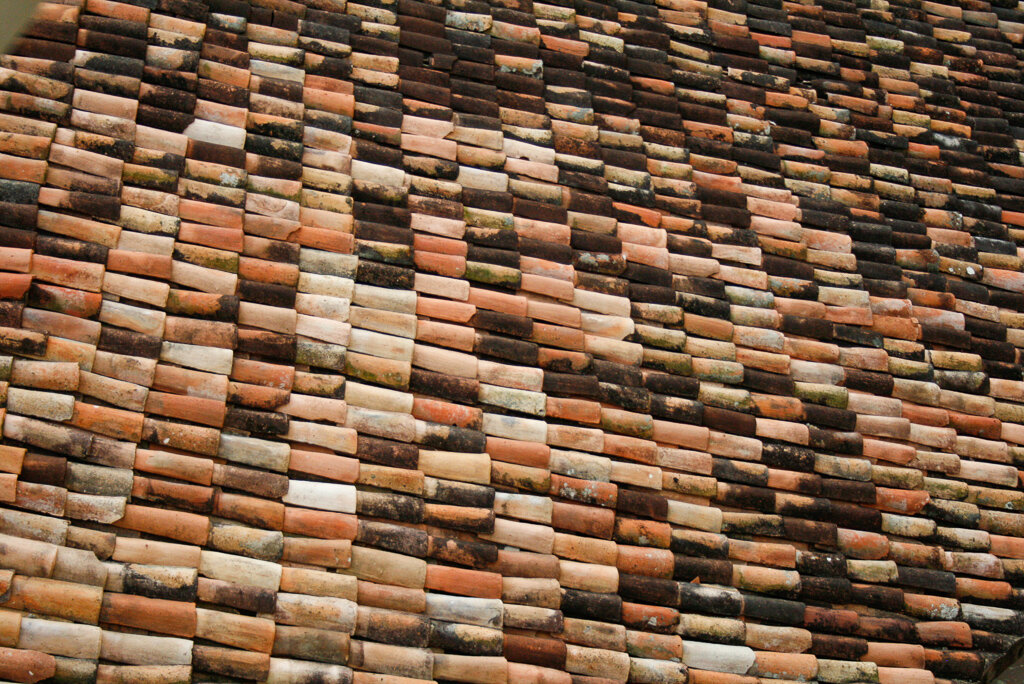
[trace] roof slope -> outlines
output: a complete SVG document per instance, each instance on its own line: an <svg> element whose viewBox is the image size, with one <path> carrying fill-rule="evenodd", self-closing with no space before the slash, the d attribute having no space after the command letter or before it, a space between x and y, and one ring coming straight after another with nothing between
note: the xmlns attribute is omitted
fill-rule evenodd
<svg viewBox="0 0 1024 684"><path fill-rule="evenodd" d="M1015 2L715 0L599 1L236 0L77 0L43 4L0 72L0 679L74 681L473 682L758 684L769 680L894 684L973 681L1024 632L1024 380L1020 366L1024 339L1024 15Z"/></svg>

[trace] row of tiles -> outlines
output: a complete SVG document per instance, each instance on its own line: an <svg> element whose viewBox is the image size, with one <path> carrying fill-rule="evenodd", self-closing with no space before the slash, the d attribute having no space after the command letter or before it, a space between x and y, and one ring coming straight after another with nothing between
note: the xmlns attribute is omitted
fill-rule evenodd
<svg viewBox="0 0 1024 684"><path fill-rule="evenodd" d="M10 556L15 566L46 574L47 559L66 578L76 577L80 583L8 575L7 609L32 606L34 612L92 625L99 621L188 638L194 636L235 647L286 655L324 629L395 644L448 647L458 653L504 655L514 660L552 666L561 654L563 668L584 652L620 670L626 655L665 662L645 664L658 672L684 672L669 661L680 658L691 667L737 674L751 673L777 677L808 668L828 668L819 674L825 682L844 672L874 680L878 666L922 669L935 657L920 646L891 644L822 635L820 630L878 638L901 628L890 620L860 617L850 611L830 611L791 603L797 622L817 631L788 627L764 627L727 618L705 618L668 609L620 602L615 616L607 601L585 591L559 591L541 580L498 579L501 599L463 598L366 583L349 576L274 566L195 549L200 578L187 568L89 563L79 550L73 558L85 567L60 567L62 549L36 544ZM15 643L22 623L29 627L25 643L61 655L80 658L100 631L59 623L44 625L5 611L3 616ZM683 583L676 586L680 608L712 608L711 613L760 617L786 607L787 602L756 602L727 592ZM966 623L942 621L917 624L923 643L939 646L970 646L973 638L981 648L1006 647L996 635L970 630ZM496 595L469 572L428 565L427 582L434 589L466 580L463 592L480 597ZM162 662L162 657L145 656L127 647L157 646L162 639L125 637L129 642L114 642L106 659L124 662ZM119 540L117 556L125 560L154 553L170 560L173 550L150 543ZM257 610L259 618L219 613L177 600L194 594L205 600ZM951 618L950 607L917 594L906 599L920 617ZM494 629L504 627L557 633L560 638L583 649L569 654L561 641L502 635ZM971 625L990 626L1002 618L999 610L963 605L962 615ZM376 580L381 569L363 551L353 557L352 572ZM681 637L631 632L616 623L620 620L629 625L657 624L656 632L677 632ZM345 651L320 650L307 641L305 654L337 663ZM156 599L105 592L91 585L105 580L108 592L123 589L165 597ZM302 586L315 596L272 592ZM861 657L868 665L834 661ZM286 627L277 636L271 616ZM818 656L785 656L809 649ZM629 594L638 593L640 578L634 578ZM87 640L69 645L68 638L76 635ZM232 580L250 583L246 590L232 584ZM427 619L392 609L425 613ZM719 641L721 646L684 637Z"/></svg>

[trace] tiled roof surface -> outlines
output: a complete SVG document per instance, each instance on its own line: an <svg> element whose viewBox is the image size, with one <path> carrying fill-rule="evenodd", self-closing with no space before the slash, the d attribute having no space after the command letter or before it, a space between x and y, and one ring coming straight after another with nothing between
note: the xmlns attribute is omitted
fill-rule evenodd
<svg viewBox="0 0 1024 684"><path fill-rule="evenodd" d="M1024 380L1020 366L1024 337L1024 13L1015 1L439 0L207 0L41 2L33 23L0 64L0 679L163 683L225 680L373 684L417 681L570 684L939 683L974 680L1024 632Z"/></svg>

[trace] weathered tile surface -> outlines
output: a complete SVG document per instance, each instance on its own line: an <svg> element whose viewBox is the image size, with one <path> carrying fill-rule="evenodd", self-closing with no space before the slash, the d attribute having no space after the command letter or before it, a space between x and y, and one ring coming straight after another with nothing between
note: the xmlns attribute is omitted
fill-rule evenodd
<svg viewBox="0 0 1024 684"><path fill-rule="evenodd" d="M373 0L69 0L43 3L0 69L0 679L18 681L484 682L757 684L768 680L921 684L973 681L1024 632L1024 376L1024 13L1015 1L628 0Z"/></svg>

